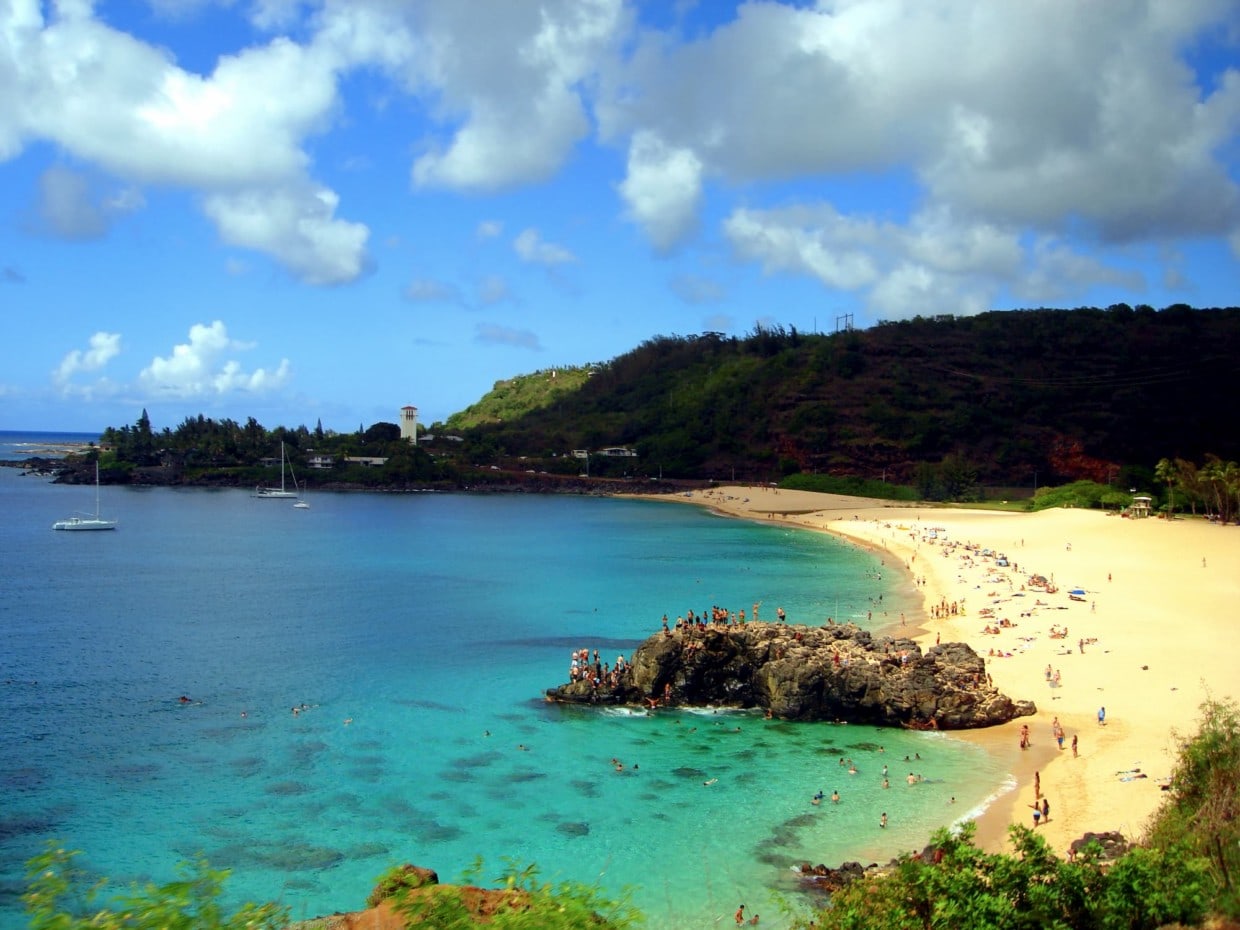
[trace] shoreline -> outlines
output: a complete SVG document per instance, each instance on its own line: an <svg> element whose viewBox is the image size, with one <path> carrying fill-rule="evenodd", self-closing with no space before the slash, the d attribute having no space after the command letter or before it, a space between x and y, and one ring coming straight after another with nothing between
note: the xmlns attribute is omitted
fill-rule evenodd
<svg viewBox="0 0 1240 930"><path fill-rule="evenodd" d="M1213 525L1200 518L1129 520L1097 511L1059 510L1025 513L961 509L762 487L731 486L676 494L636 496L708 507L723 515L826 532L862 545L906 572L922 596L922 615L910 619L906 633L925 649L941 639L967 643L984 658L996 686L1014 700L1033 699L1038 714L985 730L952 731L952 737L981 746L1006 762L1015 787L1000 792L976 820L978 846L990 852L1011 851L1006 832L1012 823L1032 824L1035 772L1052 816L1037 829L1058 856L1085 832L1120 831L1130 840L1139 839L1160 802L1177 751L1176 736L1195 733L1201 704L1208 699L1237 699L1229 646L1240 641L1231 629L1226 609L1240 597L1240 528ZM1033 590L1028 581L1034 573L1045 576L1057 591ZM987 548L1010 557L1006 569L980 554ZM933 607L956 602L958 613L935 618ZM1051 728L1057 718L1066 737L1060 751ZM1021 725L1030 727L1031 747L1020 749ZM1079 587L1085 594L1071 599L1067 592ZM1097 722L1100 707L1106 707L1105 724Z"/></svg>

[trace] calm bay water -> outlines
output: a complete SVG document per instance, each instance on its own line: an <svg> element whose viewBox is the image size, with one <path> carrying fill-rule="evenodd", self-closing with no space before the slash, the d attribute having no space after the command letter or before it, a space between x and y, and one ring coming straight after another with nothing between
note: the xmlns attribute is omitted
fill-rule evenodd
<svg viewBox="0 0 1240 930"><path fill-rule="evenodd" d="M20 927L24 863L51 837L84 851L83 864L118 879L171 879L175 864L203 852L214 866L229 868L228 901L279 900L299 918L360 907L377 876L391 865L414 861L453 881L480 855L494 876L508 857L538 864L545 878L598 881L614 892L628 887L654 927L707 927L742 902L768 926L781 926L770 893L795 888L791 863L882 859L924 843L929 831L982 804L1004 776L998 761L941 735L767 721L753 715L660 712L652 716L586 711L547 705L540 693L565 679L571 650L589 646L610 662L658 629L660 616L761 601L764 617L782 605L793 622L894 617L915 609L913 592L872 555L826 536L718 518L695 508L635 501L558 497L310 493L308 512L236 491L104 488L103 510L121 521L115 533L55 533L51 522L93 503L93 489L63 487L0 467L0 635L0 927ZM819 789L841 791L841 805L809 805ZM911 767L931 780L910 789L902 778ZM858 775L839 767L841 755L855 760ZM881 789L883 764L890 765L892 788ZM641 767L616 774L610 759Z"/></svg>

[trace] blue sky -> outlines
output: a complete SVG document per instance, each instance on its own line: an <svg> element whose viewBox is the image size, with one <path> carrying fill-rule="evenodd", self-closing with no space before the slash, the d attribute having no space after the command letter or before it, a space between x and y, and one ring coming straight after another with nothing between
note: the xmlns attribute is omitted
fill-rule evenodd
<svg viewBox="0 0 1240 930"><path fill-rule="evenodd" d="M758 324L831 332L846 313L858 327L920 315L1029 307L1235 305L1240 277L1240 9L1230 0L1109 0L1105 3L879 0L785 3L468 0L155 0L124 2L4 0L0 19L0 428L93 430L134 422L144 407L158 429L197 415L352 431L414 403L424 424L447 418L511 375L610 359L659 334L748 333Z"/></svg>

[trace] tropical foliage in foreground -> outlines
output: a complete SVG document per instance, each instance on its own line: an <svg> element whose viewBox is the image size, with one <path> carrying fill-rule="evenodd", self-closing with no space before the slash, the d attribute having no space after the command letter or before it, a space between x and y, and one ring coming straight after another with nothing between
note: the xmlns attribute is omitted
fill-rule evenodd
<svg viewBox="0 0 1240 930"><path fill-rule="evenodd" d="M625 930L639 926L642 921L641 915L623 898L616 899L603 894L598 887L575 882L550 883L540 880L537 866L523 866L515 860L505 859L505 871L494 880L501 890L491 893L494 904L480 907L476 884L483 877L483 861L478 859L457 885L438 885L416 889L396 889L392 897L396 909L406 917L406 925L421 930L467 930L484 926L493 930L577 930L582 927L597 930Z"/></svg>
<svg viewBox="0 0 1240 930"><path fill-rule="evenodd" d="M956 834L946 829L936 832L930 843L943 854L930 859L904 856L890 874L864 878L834 895L830 905L815 915L812 926L829 930L1027 930L1042 928L1077 930L1152 930L1170 923L1195 924L1205 916L1213 889L1204 860L1183 849L1135 849L1107 868L1097 858L1101 847L1094 846L1072 862L1056 858L1040 835L1023 825L1010 828L1015 854L985 854L973 844L974 828L971 823Z"/></svg>
<svg viewBox="0 0 1240 930"><path fill-rule="evenodd" d="M92 881L72 862L79 854L52 843L44 853L27 863L27 891L24 897L30 930L205 930L278 930L288 925L288 909L272 904L246 904L233 913L226 913L219 903L227 871L211 869L204 858L180 867L181 878L165 884L137 884L109 895L106 880Z"/></svg>
<svg viewBox="0 0 1240 930"><path fill-rule="evenodd" d="M1210 701L1203 706L1203 720L1196 734L1182 739L1168 797L1155 817L1148 832L1151 845L1162 847L1182 844L1206 859L1218 891L1215 908L1229 916L1240 919L1240 797L1240 708L1232 701Z"/></svg>

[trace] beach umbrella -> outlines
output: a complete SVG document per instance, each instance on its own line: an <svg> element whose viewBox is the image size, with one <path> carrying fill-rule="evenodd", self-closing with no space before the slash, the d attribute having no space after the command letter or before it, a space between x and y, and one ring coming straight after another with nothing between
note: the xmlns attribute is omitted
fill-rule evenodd
<svg viewBox="0 0 1240 930"><path fill-rule="evenodd" d="M1073 589L1068 593L1071 595L1084 596L1087 592L1082 588L1078 587Z"/></svg>

